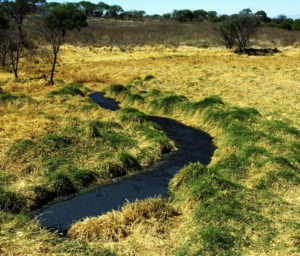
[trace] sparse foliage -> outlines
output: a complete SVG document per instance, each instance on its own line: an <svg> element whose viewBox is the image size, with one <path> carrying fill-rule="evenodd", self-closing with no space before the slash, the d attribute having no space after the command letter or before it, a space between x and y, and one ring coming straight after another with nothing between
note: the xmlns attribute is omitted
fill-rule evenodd
<svg viewBox="0 0 300 256"><path fill-rule="evenodd" d="M50 43L52 47L53 53L53 61L50 79L50 83L53 84L54 82L53 80L55 68L57 60L57 56L61 46L64 42L67 31L75 29L79 29L87 25L87 16L73 4L69 3L70 4L59 5L54 7L50 10L48 14L44 16L41 28L41 32L42 32L46 41Z"/></svg>
<svg viewBox="0 0 300 256"><path fill-rule="evenodd" d="M8 22L8 21L5 16L4 13L0 12L0 57L2 68L3 70L5 67L7 54L8 52L8 48L7 31L9 27Z"/></svg>
<svg viewBox="0 0 300 256"><path fill-rule="evenodd" d="M22 56L22 54L26 45L25 39L26 35L23 30L23 21L27 15L36 11L38 6L45 2L42 0L19 0L11 1L5 0L0 6L2 10L8 18L10 25L10 29L7 34L7 38L8 50L10 58L11 64L15 77L18 78L19 61Z"/></svg>

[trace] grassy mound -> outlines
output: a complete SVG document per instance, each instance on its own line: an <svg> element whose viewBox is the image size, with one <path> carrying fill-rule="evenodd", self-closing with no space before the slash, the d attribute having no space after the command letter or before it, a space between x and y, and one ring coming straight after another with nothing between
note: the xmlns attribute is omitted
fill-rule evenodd
<svg viewBox="0 0 300 256"><path fill-rule="evenodd" d="M97 218L86 218L83 222L79 222L72 226L68 233L68 236L79 241L86 242L94 241L103 242L116 242L125 238L133 234L137 230L139 226L143 228L143 231L139 230L141 232L149 232L150 229L154 230L159 229L164 222L169 219L179 215L179 213L169 204L162 199L157 198L141 201L137 201L134 203L129 203L125 205L118 211L113 211Z"/></svg>
<svg viewBox="0 0 300 256"><path fill-rule="evenodd" d="M60 96L74 96L78 95L83 97L84 96L89 92L91 91L90 89L85 87L81 84L77 83L71 83L69 84L64 86L58 90L53 91L47 94L47 97Z"/></svg>
<svg viewBox="0 0 300 256"><path fill-rule="evenodd" d="M161 157L163 153L174 149L174 145L161 131L154 123L147 121L147 115L133 108L126 108L110 114L115 121L104 121L87 119L83 120L77 117L63 116L49 116L53 123L55 128L44 134L30 139L22 139L13 144L5 153L0 162L1 171L0 181L7 189L1 193L1 203L11 194L17 203L19 198L23 200L19 207L30 209L37 208L59 196L67 196L87 188L95 184L100 184L112 179L121 177L137 171L142 167L150 164ZM52 95L79 95L72 89L84 87L72 84L63 87L59 94ZM82 113L82 104L91 103L87 98L76 108L71 105L72 99L67 102L57 103L73 108L75 112ZM9 203L5 208L12 212L19 212L18 204ZM83 116L92 112L97 112L93 104L93 108L85 108ZM23 188L18 189L21 183ZM7 191L14 191L10 194Z"/></svg>

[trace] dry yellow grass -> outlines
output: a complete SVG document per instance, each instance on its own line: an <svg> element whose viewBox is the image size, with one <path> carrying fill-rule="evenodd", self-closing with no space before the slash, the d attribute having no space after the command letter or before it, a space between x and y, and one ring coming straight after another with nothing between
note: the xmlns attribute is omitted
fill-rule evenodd
<svg viewBox="0 0 300 256"><path fill-rule="evenodd" d="M157 83L151 85L159 89L170 90L187 95L193 100L198 100L210 95L216 94L221 96L225 101L238 106L256 107L264 114L274 116L291 121L295 125L300 127L300 69L299 65L300 53L300 48L283 48L281 53L271 56L240 56L223 49L201 49L194 47L187 47L183 46L178 48L161 46L147 47L133 47L123 53L118 47L107 48L75 47L66 45L62 49L56 77L62 79L66 82L82 82L94 89L100 89L112 83L126 83L134 77L152 74L157 78ZM0 81L3 88L11 92L22 92L34 97L40 97L54 88L46 86L42 80L15 83L11 76L6 73L0 72ZM31 63L25 63L20 75L21 79L36 77L40 74L49 72L50 68L49 63L40 62L37 67Z"/></svg>
<svg viewBox="0 0 300 256"><path fill-rule="evenodd" d="M191 230L188 229L188 220L187 215L188 211L184 211L184 214L180 211L164 201L165 200L159 198L151 199L151 198L144 201L137 201L133 203L128 203L121 208L120 211L113 211L97 218L88 218L81 222L74 224L68 232L68 236L79 241L91 244L95 244L99 243L112 250L127 255L165 255L173 255L180 246L183 239Z"/></svg>
<svg viewBox="0 0 300 256"><path fill-rule="evenodd" d="M65 82L80 82L96 91L101 90L112 84L125 84L136 76L144 77L149 74L154 75L156 79L144 84L144 90L149 90L154 88L185 95L192 101L200 100L211 95L220 95L225 102L242 107L255 107L268 119L278 119L290 123L299 129L300 125L300 48L281 48L282 52L273 56L240 56L221 48L211 49L201 49L193 47L181 47L177 48L161 46L137 47L127 47L125 53L116 47L105 47L101 48L87 47L75 47L67 45L62 48L55 77ZM132 218L125 224L127 216L134 216L139 213L139 204L144 211L151 200L125 206L122 212L113 212L99 218L76 224L70 232L70 236L81 241L88 241L92 244L96 244L96 240L117 251L129 255L172 255L176 248L173 243L183 243L184 235L180 236L181 232L188 233L183 228L188 223L189 215L187 210L187 215L172 216L163 222L159 218L139 222ZM114 119L104 110L95 110L90 117L79 111L67 108L56 99L51 102L40 103L37 107L29 104L19 105L10 104L0 106L0 157L15 142L21 139L38 137L62 124L37 114L43 112L49 114L78 117L84 120L93 119L110 120ZM25 93L37 100L42 100L45 94L60 87L59 82L54 86L46 86L42 79L29 80L50 71L50 63L38 57L30 61L21 63L20 81L14 81L12 75L0 70L0 84L3 89L11 93ZM284 225L289 219L293 219L295 211L291 210L285 215L286 221L280 221L281 213L277 213L278 230L282 230L279 238L288 249L290 236ZM299 189L292 187L284 192L284 200L299 208ZM251 187L252 181L258 178L275 166L271 165L265 169L263 173L258 173L256 169L249 168L249 174L251 178L246 185ZM179 114L175 118L190 125L199 126L199 120L196 116L188 119ZM217 151L211 163L216 163L220 157L231 153L231 148L221 151ZM249 249L246 255L273 255L278 251L258 253ZM92 220L101 226L105 222L106 234L99 234L99 229ZM219 131L202 126L218 138ZM128 235L118 237L125 225ZM15 189L22 189L23 183L19 181ZM80 100L75 98L73 104L80 105ZM278 255L284 255L289 249L281 251ZM118 243L111 238L117 234ZM151 254L146 250L155 248ZM157 232L157 228L161 228L163 233ZM34 252L29 248L28 255ZM216 137L216 144L220 143Z"/></svg>

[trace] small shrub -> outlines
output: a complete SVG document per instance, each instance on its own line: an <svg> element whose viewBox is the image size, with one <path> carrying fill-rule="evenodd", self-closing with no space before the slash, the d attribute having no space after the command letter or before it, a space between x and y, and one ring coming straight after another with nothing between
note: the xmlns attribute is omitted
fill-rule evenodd
<svg viewBox="0 0 300 256"><path fill-rule="evenodd" d="M293 135L298 137L300 136L300 132L297 128L293 127L286 123L281 121L275 120L271 120L273 121L265 121L263 124L263 128L270 133L276 133L281 132L286 134Z"/></svg>
<svg viewBox="0 0 300 256"><path fill-rule="evenodd" d="M41 186L34 186L33 190L36 196L35 197L34 205L30 208L35 209L39 208L44 205L48 202L54 199L55 195L56 194L52 192Z"/></svg>
<svg viewBox="0 0 300 256"><path fill-rule="evenodd" d="M187 103L183 108L186 112L189 112L193 114L198 110L202 110L208 107L208 106L219 105L224 105L223 101L222 101L221 97L214 95L216 96L211 96L204 99L202 101L196 102Z"/></svg>
<svg viewBox="0 0 300 256"><path fill-rule="evenodd" d="M156 89L152 89L150 92L146 93L145 97L150 98L156 98L160 96L162 95L160 94L162 94L160 90Z"/></svg>
<svg viewBox="0 0 300 256"><path fill-rule="evenodd" d="M234 123L230 125L229 126L226 131L226 135L225 142L229 145L236 147L240 146L249 142L257 141L265 136L262 132L256 131L244 125L238 123Z"/></svg>
<svg viewBox="0 0 300 256"><path fill-rule="evenodd" d="M69 159L65 157L61 156L51 156L47 155L44 160L43 163L43 165L47 168L49 173L53 173L55 171L59 169L61 169L61 167L66 165L68 166L72 165L72 161Z"/></svg>
<svg viewBox="0 0 300 256"><path fill-rule="evenodd" d="M88 127L88 134L89 138L94 138L101 137L102 135L100 131L99 132L99 128L103 128L104 126L102 122L100 121L94 121L90 122L90 123Z"/></svg>
<svg viewBox="0 0 300 256"><path fill-rule="evenodd" d="M269 154L267 150L261 147L253 146L255 145L251 145L249 146L243 147L239 153L239 156L243 158L247 159L254 155L255 156L259 156L264 155L268 156Z"/></svg>
<svg viewBox="0 0 300 256"><path fill-rule="evenodd" d="M124 168L114 161L107 161L104 166L105 170L106 169L108 176L113 178L120 177L126 175L126 170L125 172Z"/></svg>
<svg viewBox="0 0 300 256"><path fill-rule="evenodd" d="M84 105L79 109L82 111L90 111L90 110L99 108L99 105L95 103L90 103L92 104Z"/></svg>

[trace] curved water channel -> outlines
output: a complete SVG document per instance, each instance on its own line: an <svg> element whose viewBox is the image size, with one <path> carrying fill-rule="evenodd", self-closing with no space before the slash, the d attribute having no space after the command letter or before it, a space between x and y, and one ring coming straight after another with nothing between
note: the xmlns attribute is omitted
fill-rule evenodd
<svg viewBox="0 0 300 256"><path fill-rule="evenodd" d="M112 210L116 210L126 202L127 200L131 202L137 199L145 199L149 197L160 196L164 197L167 191L169 182L176 173L186 165L198 162L205 164L209 163L215 149L212 142L212 138L208 134L168 118L154 116L150 116L149 120L158 124L169 138L174 141L178 149L178 151L165 155L162 160L150 167L144 169L143 173L125 179L119 183L102 186L98 190L79 195L69 200L56 203L40 212L37 216L37 218L42 226L52 230L58 230L65 233L75 221L81 220L87 217L98 216ZM95 93L90 95L91 99L102 107L113 111L119 109L118 103L112 99L105 98L103 93Z"/></svg>

